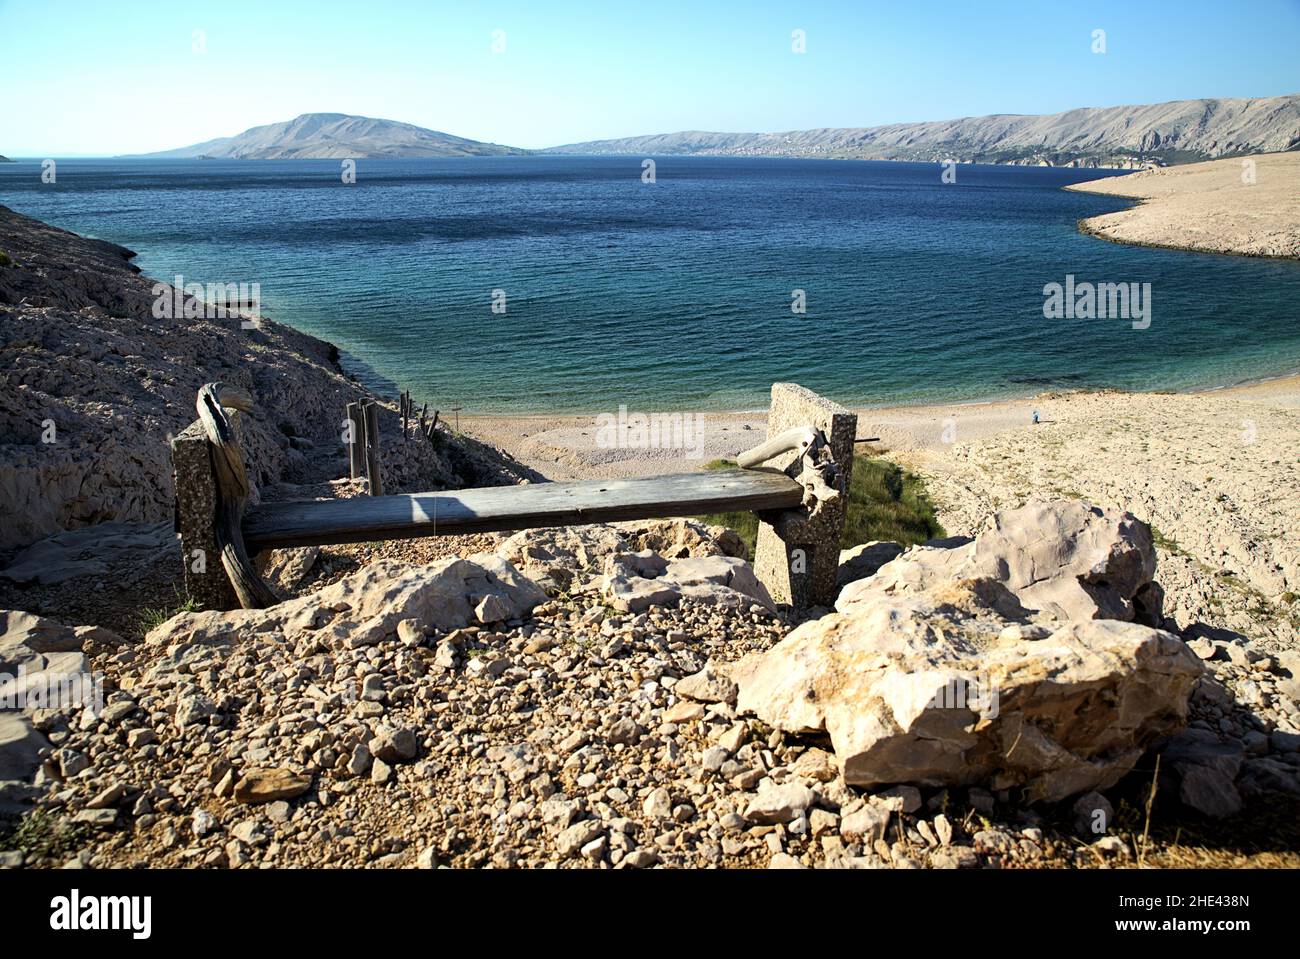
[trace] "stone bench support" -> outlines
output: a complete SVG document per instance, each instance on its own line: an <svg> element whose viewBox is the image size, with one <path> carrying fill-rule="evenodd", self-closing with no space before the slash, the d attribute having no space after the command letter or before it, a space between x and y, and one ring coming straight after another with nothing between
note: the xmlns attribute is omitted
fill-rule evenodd
<svg viewBox="0 0 1300 959"><path fill-rule="evenodd" d="M794 383L776 383L772 388L767 434L769 440L791 429L808 426L825 433L832 455L843 476L843 493L834 507L824 508L811 520L801 509L761 515L754 562L755 572L776 602L801 607L834 605L841 536L844 526L857 425L857 414ZM799 472L799 454L791 451L768 462L794 476Z"/></svg>

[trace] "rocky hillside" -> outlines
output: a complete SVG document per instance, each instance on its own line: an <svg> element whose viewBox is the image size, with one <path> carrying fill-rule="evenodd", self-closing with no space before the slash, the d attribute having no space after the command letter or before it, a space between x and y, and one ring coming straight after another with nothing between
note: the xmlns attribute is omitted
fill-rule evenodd
<svg viewBox="0 0 1300 959"><path fill-rule="evenodd" d="M741 867L940 868L1207 864L1206 829L1212 829L1213 865L1293 865L1300 746L1295 681L1300 662L1260 657L1231 641L1181 641L1161 615L1151 530L1129 514L1069 500L995 514L970 543L856 551L840 569L853 575L832 612L777 609L744 561L728 555L726 534L680 521L521 532L478 554L426 563L384 559L269 609L177 614L134 645L101 628L75 628L25 613L0 612L0 659L30 674L103 669L105 702L0 715L0 800L46 824L47 844L0 833L0 866L417 867ZM1234 828L1254 831L1237 846L1229 838Z"/></svg>
<svg viewBox="0 0 1300 959"><path fill-rule="evenodd" d="M529 151L467 139L401 122L342 114L315 113L301 115L292 120L251 128L236 136L216 139L186 147L145 155L154 158L312 159L321 158L400 158L523 155Z"/></svg>
<svg viewBox="0 0 1300 959"><path fill-rule="evenodd" d="M172 518L172 487L169 439L195 420L195 392L204 382L221 380L243 387L254 396L258 408L244 420L244 448L255 484L318 482L342 475L346 468L340 443L345 404L370 394L340 371L334 346L263 317L257 329L243 329L239 318L155 318L155 282L139 273L127 249L60 230L0 206L0 497L6 520L0 528L0 555L54 532L107 521L155 522ZM419 486L488 485L536 475L486 447L403 443L396 437L385 445L386 488L392 491ZM392 436L401 428L395 410L384 408L380 430Z"/></svg>
<svg viewBox="0 0 1300 959"><path fill-rule="evenodd" d="M1160 104L1078 109L1048 116L1002 115L862 128L828 128L776 133L723 133L692 131L577 143L553 148L545 152L579 154L766 156L998 163L1062 166L1139 166L1150 161L1172 164L1240 154L1291 150L1300 146L1300 94L1267 98L1183 100Z"/></svg>

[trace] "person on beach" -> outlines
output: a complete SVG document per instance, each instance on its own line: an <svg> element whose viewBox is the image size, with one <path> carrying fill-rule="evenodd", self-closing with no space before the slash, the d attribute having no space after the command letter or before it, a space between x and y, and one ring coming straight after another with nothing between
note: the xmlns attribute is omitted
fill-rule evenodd
<svg viewBox="0 0 1300 959"><path fill-rule="evenodd" d="M1040 421L1039 413L1036 409L1032 413L1032 420L1033 424L1037 425Z"/></svg>

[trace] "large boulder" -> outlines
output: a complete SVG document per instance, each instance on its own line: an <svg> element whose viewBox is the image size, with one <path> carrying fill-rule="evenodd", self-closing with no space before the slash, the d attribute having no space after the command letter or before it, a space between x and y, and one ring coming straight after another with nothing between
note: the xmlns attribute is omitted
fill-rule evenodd
<svg viewBox="0 0 1300 959"><path fill-rule="evenodd" d="M870 541L841 551L838 562L837 586L841 588L853 582L875 575L881 567L895 559L904 552L904 547L898 543L885 541Z"/></svg>
<svg viewBox="0 0 1300 959"><path fill-rule="evenodd" d="M915 547L885 565L874 575L848 585L840 595L835 609L846 613L869 606L883 597L922 592L939 583L968 579L993 580L1005 586L1029 610L1055 620L1068 621L1106 619L1160 623L1158 587L1153 584L1156 560L1150 527L1125 511L1097 507L1077 500L1060 500L997 512L971 543L955 548Z"/></svg>
<svg viewBox="0 0 1300 959"><path fill-rule="evenodd" d="M1184 726L1189 695L1203 667L1177 636L1138 624L1096 619L1046 625L1008 617L1014 601L999 582L967 581L935 585L921 595L884 596L802 625L771 650L745 658L730 671L738 687L737 708L789 733L828 733L846 782L864 787L908 783L936 786L987 784L996 789L1021 787L1027 801L1057 801L1073 794L1110 787L1132 768L1150 744Z"/></svg>
<svg viewBox="0 0 1300 959"><path fill-rule="evenodd" d="M414 568L400 561L379 561L319 591L263 610L215 611L179 614L148 633L147 644L164 648L227 644L236 635L279 633L290 637L328 625L331 632L346 637L350 646L368 646L396 633L400 622L414 619L414 628L448 631L478 622L476 611L487 597L492 597L493 620L521 618L547 598L541 588L496 554L477 554L468 559L449 559Z"/></svg>

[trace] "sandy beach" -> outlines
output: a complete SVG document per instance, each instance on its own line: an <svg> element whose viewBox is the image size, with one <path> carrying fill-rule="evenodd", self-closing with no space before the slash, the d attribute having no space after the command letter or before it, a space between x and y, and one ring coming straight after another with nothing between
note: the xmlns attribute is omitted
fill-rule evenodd
<svg viewBox="0 0 1300 959"><path fill-rule="evenodd" d="M879 442L859 447L862 454L877 452L921 475L949 534L972 534L992 511L1036 500L1073 496L1126 509L1154 525L1160 542L1161 578L1178 621L1237 632L1266 647L1294 647L1300 618L1300 533L1294 520L1300 513L1300 461L1295 448L1300 432L1300 376L1192 393L1069 392L994 402L859 410L859 437L879 437ZM599 478L688 471L718 457L732 458L765 436L763 413L701 414L701 440L696 449L622 449L599 446L594 417L464 417L461 426L481 439L500 446L551 479Z"/></svg>
<svg viewBox="0 0 1300 959"><path fill-rule="evenodd" d="M1151 170L1068 186L1064 189L1131 198L1144 201L1129 209L1080 221L1080 228L1088 233L1120 242L1210 252L1276 257L1300 257L1300 192L1295 188L1300 180L1300 153L1290 152L1223 159Z"/></svg>

